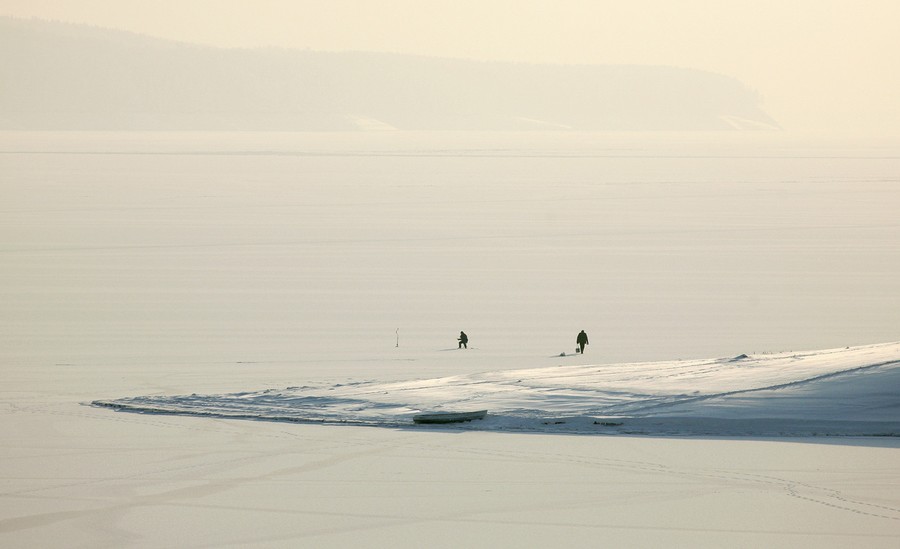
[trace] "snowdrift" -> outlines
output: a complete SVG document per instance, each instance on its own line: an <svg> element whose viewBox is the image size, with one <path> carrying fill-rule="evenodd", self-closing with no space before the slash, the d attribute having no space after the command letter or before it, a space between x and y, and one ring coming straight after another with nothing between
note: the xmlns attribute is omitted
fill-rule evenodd
<svg viewBox="0 0 900 549"><path fill-rule="evenodd" d="M91 404L122 411L278 421L338 423L392 427L413 427L413 416L423 413L458 412L488 409L488 415L483 420L417 428L583 433L706 436L900 436L900 342L808 352L749 355L712 359L623 364L557 366L395 382L370 381L326 386L303 386L215 395L145 396L95 401Z"/></svg>

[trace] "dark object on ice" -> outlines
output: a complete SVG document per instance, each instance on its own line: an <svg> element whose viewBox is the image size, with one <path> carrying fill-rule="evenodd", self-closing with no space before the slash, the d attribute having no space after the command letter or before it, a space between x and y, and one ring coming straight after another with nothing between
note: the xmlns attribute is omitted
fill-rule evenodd
<svg viewBox="0 0 900 549"><path fill-rule="evenodd" d="M731 359L732 362L737 361L743 360L749 358L748 355L744 354L741 354Z"/></svg>
<svg viewBox="0 0 900 549"><path fill-rule="evenodd" d="M459 343L458 348L467 348L468 337L467 336L462 330L458 339Z"/></svg>
<svg viewBox="0 0 900 549"><path fill-rule="evenodd" d="M578 335L576 339L576 343L578 344L579 348L579 352L583 354L585 345L589 344L587 334L583 329Z"/></svg>
<svg viewBox="0 0 900 549"><path fill-rule="evenodd" d="M418 424L435 424L458 423L471 421L477 419L485 419L488 410L481 410L470 412L450 412L428 413L420 414L413 416L413 421Z"/></svg>
<svg viewBox="0 0 900 549"><path fill-rule="evenodd" d="M623 422L605 421L594 421L594 424L608 427L619 426L623 425Z"/></svg>

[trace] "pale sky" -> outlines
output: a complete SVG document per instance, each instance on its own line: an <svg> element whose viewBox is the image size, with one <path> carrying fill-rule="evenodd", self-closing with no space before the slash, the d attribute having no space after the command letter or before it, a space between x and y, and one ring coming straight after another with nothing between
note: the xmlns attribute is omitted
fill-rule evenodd
<svg viewBox="0 0 900 549"><path fill-rule="evenodd" d="M735 77L760 93L764 108L788 130L872 134L899 134L900 119L900 0L344 0L0 0L0 14L85 23L172 39L228 47L277 47L335 51L346 50L393 52L476 59L545 63L633 64L666 65L707 70Z"/></svg>

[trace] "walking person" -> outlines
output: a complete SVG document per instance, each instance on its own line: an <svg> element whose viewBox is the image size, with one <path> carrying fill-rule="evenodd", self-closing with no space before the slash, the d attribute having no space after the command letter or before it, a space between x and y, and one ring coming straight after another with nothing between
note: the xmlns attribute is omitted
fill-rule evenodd
<svg viewBox="0 0 900 549"><path fill-rule="evenodd" d="M459 343L458 348L467 348L468 336L462 331L461 330L458 340Z"/></svg>
<svg viewBox="0 0 900 549"><path fill-rule="evenodd" d="M585 346L589 343L587 333L583 330L577 335L576 342L579 347L579 352L583 355Z"/></svg>

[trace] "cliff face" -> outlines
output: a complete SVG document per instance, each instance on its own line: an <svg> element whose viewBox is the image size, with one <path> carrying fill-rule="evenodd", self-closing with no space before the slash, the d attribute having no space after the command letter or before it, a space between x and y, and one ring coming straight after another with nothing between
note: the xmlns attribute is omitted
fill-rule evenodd
<svg viewBox="0 0 900 549"><path fill-rule="evenodd" d="M336 53L281 50L232 50L190 45L91 27L0 17L0 129L197 130L471 130L573 129L578 130L697 130L774 128L778 125L760 109L756 95L739 81L718 74L669 67L537 65L473 61L371 53Z"/></svg>

